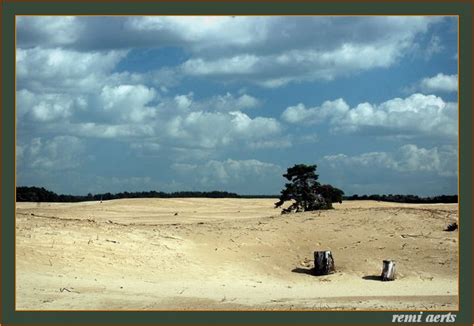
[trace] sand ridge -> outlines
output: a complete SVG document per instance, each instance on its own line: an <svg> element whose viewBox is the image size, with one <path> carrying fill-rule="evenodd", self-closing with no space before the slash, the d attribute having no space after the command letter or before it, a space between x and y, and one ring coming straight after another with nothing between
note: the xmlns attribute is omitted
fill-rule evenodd
<svg viewBox="0 0 474 326"><path fill-rule="evenodd" d="M178 198L174 199L125 199L100 202L74 203L16 203L16 308L20 310L303 310L378 310L454 310L458 308L458 232L443 232L447 224L458 220L457 205L433 205L388 203L369 201L349 201L336 205L334 210L282 215L272 207L276 199L227 199ZM310 275L314 250L332 250L335 259L337 273L319 277ZM398 279L393 282L381 282L376 279L380 272L383 258L397 261Z"/></svg>

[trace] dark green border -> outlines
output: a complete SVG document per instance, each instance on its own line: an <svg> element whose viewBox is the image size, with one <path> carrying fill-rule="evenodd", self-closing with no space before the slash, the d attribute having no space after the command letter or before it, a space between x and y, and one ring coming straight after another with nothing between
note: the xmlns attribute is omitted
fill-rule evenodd
<svg viewBox="0 0 474 326"><path fill-rule="evenodd" d="M460 294L461 310L457 314L456 323L471 324L473 319L471 311L472 303L472 200L472 92L472 3L395 3L262 3L215 2L137 3L86 3L40 2L36 1L27 3L3 3L1 22L2 26L2 114L1 137L2 141L1 166L2 205L1 211L2 271L2 283L1 302L3 315L0 323L16 324L93 323L135 324L144 323L188 324L195 323L220 324L266 323L271 324L360 323L390 323L392 312L386 312L14 312L14 188L14 143L14 14L162 14L272 14L277 15L300 14L316 15L327 14L409 14L460 15L460 165L460 243L461 247Z"/></svg>

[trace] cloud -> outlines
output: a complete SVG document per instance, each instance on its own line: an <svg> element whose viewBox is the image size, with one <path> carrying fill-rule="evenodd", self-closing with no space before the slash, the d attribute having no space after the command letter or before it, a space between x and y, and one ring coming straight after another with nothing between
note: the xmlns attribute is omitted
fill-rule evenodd
<svg viewBox="0 0 474 326"><path fill-rule="evenodd" d="M207 148L211 148L233 144L237 141L254 141L260 139L266 139L280 133L281 129L280 123L275 118L257 117L252 119L244 113L239 111L225 112L227 113L217 112L194 111L181 115L177 116L168 121L166 125L166 136L177 141L181 140L186 146Z"/></svg>
<svg viewBox="0 0 474 326"><path fill-rule="evenodd" d="M249 143L249 147L252 149L279 149L288 148L292 146L292 144L291 137L279 137L275 139L264 140L258 141L253 141Z"/></svg>
<svg viewBox="0 0 474 326"><path fill-rule="evenodd" d="M261 105L261 101L254 97L245 93L237 97L228 92L224 95L220 95L214 96L207 101L202 104L203 107L208 107L209 109L213 109L217 111L240 111L244 110L257 108Z"/></svg>
<svg viewBox="0 0 474 326"><path fill-rule="evenodd" d="M163 84L159 80L163 73L168 80L166 69L143 74L112 71L127 52L114 50L83 52L72 49L34 47L26 49L17 49L18 82L17 100L20 137L25 130L47 132L54 135L71 135L77 137L91 137L127 140L136 143L137 138L152 138L159 139L160 145L173 143L175 139L180 146L189 147L195 146L210 148L237 142L258 141L279 133L280 125L276 119L261 117L252 118L239 111L260 107L260 100L246 93L235 95L228 92L222 95L215 95L195 101L192 93L167 96L161 91L168 81Z"/></svg>
<svg viewBox="0 0 474 326"><path fill-rule="evenodd" d="M250 75L257 72L260 68L258 65L262 63L259 57L252 55L237 55L237 56L222 58L215 60L205 60L201 58L191 59L185 62L181 67L184 73L190 75Z"/></svg>
<svg viewBox="0 0 474 326"><path fill-rule="evenodd" d="M19 162L23 160L24 155L25 151L25 147L17 143L15 147L15 149L16 161Z"/></svg>
<svg viewBox="0 0 474 326"><path fill-rule="evenodd" d="M52 47L61 46L83 50L105 50L138 47L185 46L194 51L200 51L207 50L211 47L222 49L232 47L238 47L250 45L264 39L266 35L265 26L268 19L264 17L198 16L171 16L87 17L64 16L60 17L36 16L19 16L17 23L18 44L22 47L33 47L39 44L44 47Z"/></svg>
<svg viewBox="0 0 474 326"><path fill-rule="evenodd" d="M282 172L281 167L272 163L263 162L254 159L246 160L238 160L228 159L224 161L211 160L203 164L175 163L172 167L177 173L194 181L194 183L206 189L226 189L230 186L235 189L230 191L246 189L245 193L256 193L247 186L251 184L254 185L255 181L260 182L278 179Z"/></svg>
<svg viewBox="0 0 474 326"><path fill-rule="evenodd" d="M18 117L22 119L30 119L39 122L43 122L66 119L70 117L74 110L80 110L83 103L83 99L79 97L75 99L69 96L62 94L51 93L49 94L35 94L27 90L21 90L17 92L18 113Z"/></svg>
<svg viewBox="0 0 474 326"><path fill-rule="evenodd" d="M70 45L77 42L82 32L82 25L79 17L69 16L16 16L18 41L22 47L34 47L40 44L47 44L52 47Z"/></svg>
<svg viewBox="0 0 474 326"><path fill-rule="evenodd" d="M268 19L265 24L266 32L263 39L260 33L260 43L248 42L246 46L218 56L197 53L181 65L181 71L185 74L193 76L203 76L247 81L266 87L275 88L294 82L321 80L329 80L366 70L390 67L409 52L410 48L415 45L415 36L426 32L430 25L443 20L439 18L418 17L327 17L299 18L296 25L293 19Z"/></svg>
<svg viewBox="0 0 474 326"><path fill-rule="evenodd" d="M261 140L250 142L249 148L254 149L286 149L291 147L295 145L306 144L313 144L319 142L319 136L315 133L294 133L290 132L282 135L279 135L267 140Z"/></svg>
<svg viewBox="0 0 474 326"><path fill-rule="evenodd" d="M157 154L161 149L161 145L157 143L153 142L141 142L137 143L132 143L130 144L130 148L134 150L139 153L140 153L141 156L153 156Z"/></svg>
<svg viewBox="0 0 474 326"><path fill-rule="evenodd" d="M453 137L457 134L457 105L429 95L415 94L404 99L395 99L379 104L364 103L351 107L341 98L314 106L302 103L287 108L279 121L265 96L278 101L285 94L257 87L276 88L295 83L332 80L370 70L392 67L413 54L414 44L431 40L433 52L442 43L432 35L433 26L448 19L441 17L394 17L373 16L369 17L203 16L125 16L117 17L83 16L17 16L17 158L30 176L39 171L50 171L63 168L56 176L79 171L87 157L85 144L96 143L112 144L110 151L128 150L131 157L163 157L167 163L188 164L201 183L216 186L226 184L240 192L257 193L274 193L281 173L274 180L271 163L244 159L248 150L264 161L265 149L284 149L299 144L316 142L319 138L308 129L290 128L289 124L303 124L307 127L327 122L333 132L356 132L407 137L421 135ZM105 182L132 187L133 180L104 180ZM188 185L185 175L173 185ZM243 180L258 180L252 185ZM269 178L259 180L259 173ZM240 175L243 179L234 179L234 175ZM223 181L214 184L210 180Z"/></svg>
<svg viewBox="0 0 474 326"><path fill-rule="evenodd" d="M441 40L438 36L434 35L433 34L424 52L425 54L427 59L431 58L434 55L443 51L444 50L444 46L442 45Z"/></svg>
<svg viewBox="0 0 474 326"><path fill-rule="evenodd" d="M418 34L427 32L431 25L444 20L438 17L209 17L202 16L192 17L155 16L149 17L24 17L18 18L17 68L20 127L41 128L53 133L88 137L121 138L151 137L159 140L160 144L177 140L180 146L210 148L238 143L257 148L287 146L292 142L279 137L283 127L276 119L265 117L251 117L241 111L261 107L262 101L246 93L235 95L227 93L196 100L193 93L169 95L169 88L177 85L183 76L222 76L227 81L241 79L267 87L279 87L291 82L331 78L377 67L388 67L403 56ZM176 66L163 67L143 73L116 70L119 63L126 58L131 48L154 48L179 47L186 53L184 61ZM288 108L283 117L287 122L295 123L306 114L305 123L314 123L325 114L337 126L339 118L335 112L342 116L348 106L341 99L323 105L319 111L299 104L299 108ZM52 27L61 27L61 31L55 34ZM27 122L42 122L41 127Z"/></svg>
<svg viewBox="0 0 474 326"><path fill-rule="evenodd" d="M46 131L57 135L72 135L77 137L117 139L137 144L137 139L147 142L151 137L156 145L168 147L184 147L215 148L235 144L264 147L274 146L269 142L282 133L282 128L277 119L259 116L253 117L240 111L258 107L262 104L258 99L245 93L237 96L227 93L223 95L216 95L195 101L193 93L164 96L153 88L140 84L121 84L117 85L105 86L86 96L75 96L66 93L52 94L54 93L38 94L25 90L17 91L19 124L22 134L25 129ZM139 149L136 145L133 149Z"/></svg>
<svg viewBox="0 0 474 326"><path fill-rule="evenodd" d="M27 89L33 92L67 92L73 94L79 92L93 92L98 88L102 87L101 83L117 64L127 53L123 51L93 52L80 52L72 50L67 50L59 48L45 49L37 47L29 49L16 48L16 60L18 89Z"/></svg>
<svg viewBox="0 0 474 326"><path fill-rule="evenodd" d="M353 169L365 168L368 171L372 170L375 175L380 173L380 169L385 170L391 170L400 173L409 173L413 174L422 173L430 173L444 177L452 177L457 176L457 163L458 159L457 152L457 148L453 146L434 147L430 149L422 148L412 144L402 145L395 153L385 152L370 152L352 156L343 154L327 155L322 158L332 169L345 169L349 167Z"/></svg>
<svg viewBox="0 0 474 326"><path fill-rule="evenodd" d="M235 96L229 92L223 95L215 95L209 98L203 99L199 101L194 101L194 93L191 92L187 94L175 95L174 100L178 108L181 109L187 109L195 111L223 111L221 112L239 111L261 107L261 101L253 96L244 93L239 96Z"/></svg>
<svg viewBox="0 0 474 326"><path fill-rule="evenodd" d="M458 92L458 74L451 75L447 75L439 73L435 76L431 77L422 79L420 83L420 88L425 92Z"/></svg>
<svg viewBox="0 0 474 326"><path fill-rule="evenodd" d="M429 25L444 20L438 17L416 16L405 16L389 17L385 16L365 17L333 17L237 16L138 16L121 17L37 16L19 16L17 20L18 30L18 44L22 47L33 47L39 44L46 47L66 46L72 44L78 49L89 50L119 47L117 41L121 38L121 48L143 46L192 45L194 51L203 51L212 47L229 48L230 52L240 49L258 48L262 52L268 51L269 46L277 50L310 41L316 46L322 41L332 48L341 39L346 42L349 40L374 42L382 38L394 40L411 38L413 33L426 31ZM313 33L301 33L310 29ZM347 27L351 28L352 33L347 31ZM120 36L115 32L121 30ZM355 33L364 31L365 34Z"/></svg>
<svg viewBox="0 0 474 326"><path fill-rule="evenodd" d="M132 48L153 48L180 47L185 51L187 59L176 67L170 67L174 75L225 77L225 82L240 80L248 81L266 87L279 87L294 82L328 80L371 69L390 67L410 52L410 48L416 44L416 37L427 32L430 26L443 21L442 17L417 16L363 17L282 17L178 16L145 16L141 17L64 17L55 21L56 17L21 17L18 21L18 46L26 51L52 51L57 51L60 46L72 56L76 53L123 53ZM51 26L61 26L61 32L55 34ZM439 42L433 37L433 50L439 48ZM77 69L82 65L72 65Z"/></svg>
<svg viewBox="0 0 474 326"><path fill-rule="evenodd" d="M367 103L361 103L351 109L344 100L326 101L319 107L306 108L304 104L288 107L281 115L282 120L294 124L299 123L316 124L328 121L332 128L333 132L368 132L380 134L405 135L411 136L416 135L423 135L451 137L457 136L457 112L458 114L457 103L445 102L439 97L432 95L425 95L416 93L404 99L396 98L389 100L378 105Z"/></svg>
<svg viewBox="0 0 474 326"><path fill-rule="evenodd" d="M107 86L103 87L100 96L100 100L102 108L109 116L117 116L123 121L141 122L154 116L155 112L152 108L147 106L156 96L156 91L152 88L148 88L142 85L121 85L114 87Z"/></svg>
<svg viewBox="0 0 474 326"><path fill-rule="evenodd" d="M300 103L297 105L288 107L282 114L281 118L286 122L296 124L296 123L313 124L320 123L328 119L334 122L337 122L337 120L344 117L350 109L348 105L342 98L332 101L326 101L319 107L307 108L304 104Z"/></svg>
<svg viewBox="0 0 474 326"><path fill-rule="evenodd" d="M236 80L241 79L252 82L264 87L273 88L280 87L292 82L323 80L332 80L340 76L346 76L354 72L377 68L390 67L401 55L400 49L391 44L383 45L349 44L341 44L339 48L332 50L298 49L289 49L282 53L265 55L243 54L216 59L193 58L182 64L181 70L185 75L227 78Z"/></svg>
<svg viewBox="0 0 474 326"><path fill-rule="evenodd" d="M148 124L119 123L115 124L108 124L89 122L72 123L66 122L68 123L52 124L44 129L61 134L70 134L79 137L110 139L135 142L137 139L141 139L145 137L150 137L154 136L154 130L152 126Z"/></svg>
<svg viewBox="0 0 474 326"><path fill-rule="evenodd" d="M70 136L57 136L50 139L44 139L39 137L31 139L30 143L24 144L19 144L18 148L20 148L20 155L17 157L20 164L28 166L33 169L44 172L51 171L62 171L75 169L79 167L84 160L85 146L82 140L76 137Z"/></svg>

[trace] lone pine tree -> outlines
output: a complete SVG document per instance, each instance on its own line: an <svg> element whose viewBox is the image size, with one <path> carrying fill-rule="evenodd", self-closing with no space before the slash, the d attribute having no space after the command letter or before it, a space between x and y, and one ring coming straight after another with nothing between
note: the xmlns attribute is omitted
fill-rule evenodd
<svg viewBox="0 0 474 326"><path fill-rule="evenodd" d="M317 165L311 165L299 164L287 169L287 173L282 175L290 182L285 184L285 188L281 192L279 200L275 205L275 209L281 206L287 201L293 201L293 203L287 208L282 209L282 214L293 212L309 211L323 209L332 209L332 202L342 202L343 191L329 185L321 185L318 181L318 176L316 172Z"/></svg>

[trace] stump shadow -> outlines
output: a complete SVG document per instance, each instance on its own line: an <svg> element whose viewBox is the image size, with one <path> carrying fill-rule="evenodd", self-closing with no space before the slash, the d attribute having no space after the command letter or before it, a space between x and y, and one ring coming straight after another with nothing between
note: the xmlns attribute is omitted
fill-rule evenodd
<svg viewBox="0 0 474 326"><path fill-rule="evenodd" d="M297 273L310 275L315 276L313 268L301 268L297 267L292 270L292 272Z"/></svg>
<svg viewBox="0 0 474 326"><path fill-rule="evenodd" d="M361 277L365 280L380 281L382 281L382 279L381 275L369 275Z"/></svg>

